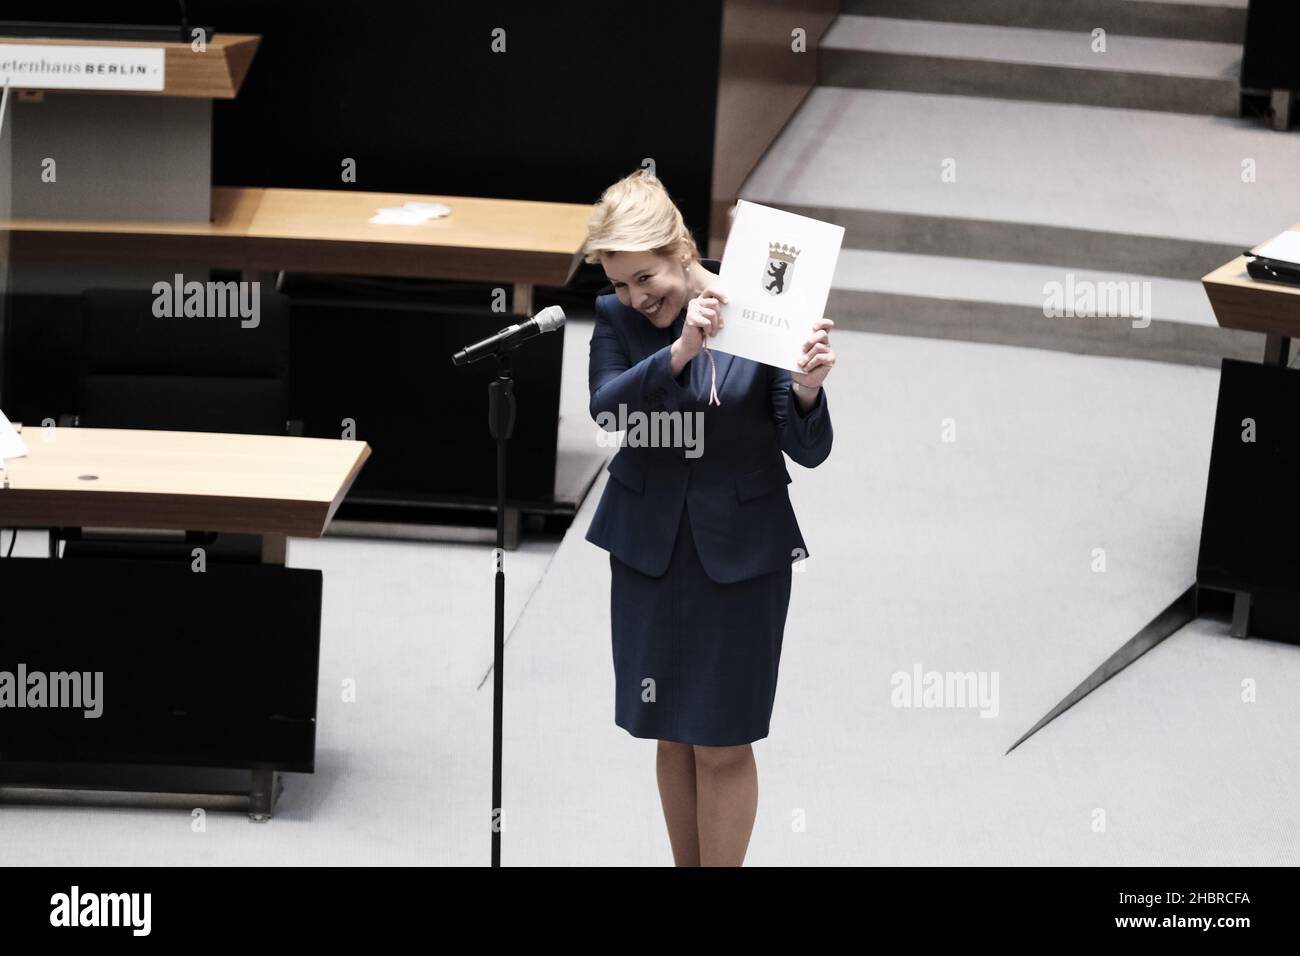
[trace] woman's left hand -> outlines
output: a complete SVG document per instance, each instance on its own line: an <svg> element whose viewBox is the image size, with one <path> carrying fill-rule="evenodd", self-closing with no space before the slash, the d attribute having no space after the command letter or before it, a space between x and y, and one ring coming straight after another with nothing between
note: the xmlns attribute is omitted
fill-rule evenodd
<svg viewBox="0 0 1300 956"><path fill-rule="evenodd" d="M833 325L833 320L823 317L813 326L813 332L803 345L804 354L798 366L804 371L791 373L793 380L803 386L813 388L821 386L834 364L835 355L829 344L829 331Z"/></svg>

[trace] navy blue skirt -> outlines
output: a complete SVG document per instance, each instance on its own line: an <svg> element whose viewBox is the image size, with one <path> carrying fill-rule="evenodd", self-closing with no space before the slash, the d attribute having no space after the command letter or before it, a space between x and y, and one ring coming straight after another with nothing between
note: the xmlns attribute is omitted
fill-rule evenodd
<svg viewBox="0 0 1300 956"><path fill-rule="evenodd" d="M669 568L659 577L646 576L610 554L612 648L616 684L615 723L633 736L709 746L740 746L767 736L775 696L783 634L791 590L791 568L727 585L709 579L699 559L684 505Z"/></svg>

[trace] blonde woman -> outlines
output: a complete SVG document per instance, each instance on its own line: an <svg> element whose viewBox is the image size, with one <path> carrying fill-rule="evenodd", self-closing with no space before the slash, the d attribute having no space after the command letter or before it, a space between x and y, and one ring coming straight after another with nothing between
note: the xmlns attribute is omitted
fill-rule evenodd
<svg viewBox="0 0 1300 956"><path fill-rule="evenodd" d="M590 412L599 425L613 431L634 412L701 415L703 440L695 448L624 445L610 461L608 481L585 539L610 552L612 649L615 674L615 723L635 737L657 739L657 782L676 865L742 865L757 812L757 775L751 743L768 735L791 585L791 564L808 553L789 500L783 452L803 467L817 467L831 452L832 428L823 383L836 360L829 343L830 319L821 319L805 341L799 373L708 350L706 341L723 326L719 306L725 301L664 185L649 173L636 172L609 186L591 212L584 251L586 262L601 264L615 291L598 298L589 361Z"/></svg>

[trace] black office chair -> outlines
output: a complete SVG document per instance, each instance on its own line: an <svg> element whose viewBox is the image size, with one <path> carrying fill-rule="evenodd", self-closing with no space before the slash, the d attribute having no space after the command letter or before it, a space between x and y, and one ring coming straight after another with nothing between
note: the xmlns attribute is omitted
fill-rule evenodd
<svg viewBox="0 0 1300 956"><path fill-rule="evenodd" d="M82 427L131 428L283 435L287 433L289 337L287 302L267 284L261 285L256 326L244 328L240 317L155 317L155 294L131 290L88 290L83 297L83 345L77 416Z"/></svg>
<svg viewBox="0 0 1300 956"><path fill-rule="evenodd" d="M80 427L147 429L281 435L298 431L288 419L289 316L287 299L275 291L270 282L260 284L256 325L244 326L240 316L155 316L156 295L152 291L91 289L83 295L83 344L76 413L63 418ZM185 539L121 536L87 537L75 529L58 534L65 542L64 557L130 557L153 558L187 556L195 545L204 547L209 560L255 563L260 560L260 538L250 535L187 533Z"/></svg>

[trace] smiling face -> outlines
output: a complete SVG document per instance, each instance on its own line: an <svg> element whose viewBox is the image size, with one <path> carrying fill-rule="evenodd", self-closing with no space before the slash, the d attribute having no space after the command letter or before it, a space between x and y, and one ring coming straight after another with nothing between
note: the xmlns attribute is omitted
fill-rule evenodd
<svg viewBox="0 0 1300 956"><path fill-rule="evenodd" d="M688 301L688 290L684 265L680 259L658 254L652 251L604 252L601 257L601 264L621 303L637 310L647 317L657 328L670 327Z"/></svg>

